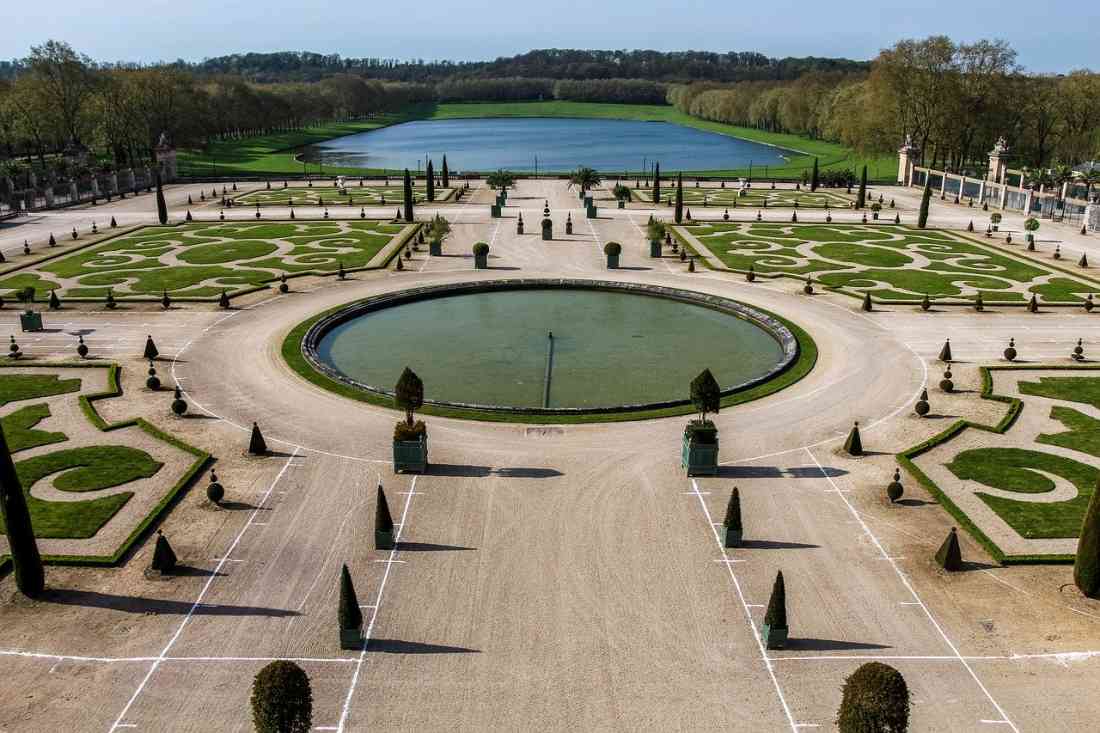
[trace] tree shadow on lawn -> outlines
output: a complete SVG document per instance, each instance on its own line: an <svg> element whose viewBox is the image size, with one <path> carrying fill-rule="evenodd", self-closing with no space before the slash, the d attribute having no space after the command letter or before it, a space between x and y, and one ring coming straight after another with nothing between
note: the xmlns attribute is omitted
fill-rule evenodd
<svg viewBox="0 0 1100 733"><path fill-rule="evenodd" d="M193 601L181 601L149 598L138 596L125 596L78 590L50 589L42 597L43 601L57 604L98 608L137 614L165 614L184 615L188 614L212 616L259 616L280 618L300 616L296 611L263 607L214 604L200 604L196 606ZM201 571L207 574L211 571Z"/></svg>
<svg viewBox="0 0 1100 733"><path fill-rule="evenodd" d="M368 640L366 651L379 653L402 654L456 654L481 653L480 650L456 646L444 645L389 639L372 638Z"/></svg>
<svg viewBox="0 0 1100 733"><path fill-rule="evenodd" d="M891 649L891 646L870 643L814 638L788 638L786 645L786 650L803 651L846 651Z"/></svg>

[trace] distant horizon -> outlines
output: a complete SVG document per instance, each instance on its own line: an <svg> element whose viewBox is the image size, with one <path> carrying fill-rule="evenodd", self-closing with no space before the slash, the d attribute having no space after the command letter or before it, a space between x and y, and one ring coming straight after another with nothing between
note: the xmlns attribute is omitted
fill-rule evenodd
<svg viewBox="0 0 1100 733"><path fill-rule="evenodd" d="M774 0L764 6L735 7L706 0L686 0L671 12L666 6L644 0L608 0L595 8L576 0L544 0L503 9L497 0L468 0L460 14L442 0L420 0L413 13L405 6L354 7L335 0L315 0L307 10L289 0L268 0L259 14L255 7L196 0L183 4L160 0L104 6L90 0L59 0L47 5L23 5L0 26L0 59L23 59L33 46L54 38L102 63L151 64L181 60L191 63L236 53L269 53L305 50L354 58L372 57L411 60L487 61L544 48L690 50L715 52L754 51L775 58L808 56L868 60L901 39L943 34L959 42L1003 38L1019 53L1018 63L1032 73L1061 73L1084 68L1100 69L1100 44L1095 43L1095 28L1100 27L1100 8L1061 0L1009 9L994 0L974 0L968 4L930 0L920 7L898 0L882 0L871 7L862 2L839 2L826 7L809 6L797 0Z"/></svg>

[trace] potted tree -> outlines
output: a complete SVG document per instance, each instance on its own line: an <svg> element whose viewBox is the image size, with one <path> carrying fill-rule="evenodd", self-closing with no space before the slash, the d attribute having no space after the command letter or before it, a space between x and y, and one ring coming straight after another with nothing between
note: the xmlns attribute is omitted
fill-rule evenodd
<svg viewBox="0 0 1100 733"><path fill-rule="evenodd" d="M394 395L395 406L405 411L406 418L395 425L393 441L393 463L395 473L404 471L424 473L427 469L428 459L428 451L426 427L423 421L414 421L413 412L424 404L424 390L422 380L407 366L395 386Z"/></svg>
<svg viewBox="0 0 1100 733"><path fill-rule="evenodd" d="M650 244L650 256L654 258L659 258L662 254L662 241L668 234L667 228L664 222L651 218L647 226L647 234Z"/></svg>
<svg viewBox="0 0 1100 733"><path fill-rule="evenodd" d="M441 250L443 241L450 232L451 227L448 221L438 213L431 221L428 228L429 252L430 256L442 256Z"/></svg>
<svg viewBox="0 0 1100 733"><path fill-rule="evenodd" d="M992 230L995 232L999 230L999 224L1002 220L1002 216L999 212L994 212L990 217L990 221L992 226Z"/></svg>
<svg viewBox="0 0 1100 733"><path fill-rule="evenodd" d="M630 199L631 195L630 189L626 185L620 184L616 184L612 191L613 195L617 201L617 205L619 209L625 209L625 203Z"/></svg>
<svg viewBox="0 0 1100 733"><path fill-rule="evenodd" d="M882 203L876 202L871 205L872 217L876 222L879 218L880 211L882 210Z"/></svg>
<svg viewBox="0 0 1100 733"><path fill-rule="evenodd" d="M618 242L610 241L604 246L604 251L607 258L607 265L608 269L616 269L619 265L619 261L622 249L621 245Z"/></svg>
<svg viewBox="0 0 1100 733"><path fill-rule="evenodd" d="M26 286L19 291L17 295L18 300L25 304L26 308L20 315L20 320L21 330L25 332L41 331L43 328L41 313L33 310L32 307L35 295L35 289L31 286Z"/></svg>
<svg viewBox="0 0 1100 733"><path fill-rule="evenodd" d="M712 421L707 420L707 413L716 413L720 410L721 389L709 369L704 369L690 384L691 401L700 414L699 418L691 420L685 428L682 443L682 466L687 469L688 476L705 475L715 475L717 471L717 460L719 448L718 431Z"/></svg>
<svg viewBox="0 0 1100 733"><path fill-rule="evenodd" d="M488 244L482 241L483 242L477 242L473 247L473 252L475 260L475 269L487 269L487 259L490 248Z"/></svg>
<svg viewBox="0 0 1100 733"><path fill-rule="evenodd" d="M356 650L361 648L363 641L363 620L361 611L347 565L342 566L339 593L338 616L340 648L346 650Z"/></svg>
<svg viewBox="0 0 1100 733"><path fill-rule="evenodd" d="M1040 228L1040 221L1035 217L1030 217L1024 221L1024 227L1027 233L1025 237L1028 245L1033 245L1035 240L1034 232Z"/></svg>

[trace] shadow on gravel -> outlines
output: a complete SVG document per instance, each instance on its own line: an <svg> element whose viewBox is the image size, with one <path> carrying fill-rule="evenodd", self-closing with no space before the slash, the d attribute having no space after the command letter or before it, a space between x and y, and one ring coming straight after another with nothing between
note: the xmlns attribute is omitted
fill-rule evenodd
<svg viewBox="0 0 1100 733"><path fill-rule="evenodd" d="M502 478L551 478L565 475L556 469L548 468L518 467L505 467L496 469L492 472Z"/></svg>
<svg viewBox="0 0 1100 733"><path fill-rule="evenodd" d="M821 545L813 544L783 541L755 540L742 540L738 547L742 549L810 549L819 548Z"/></svg>
<svg viewBox="0 0 1100 733"><path fill-rule="evenodd" d="M474 551L478 548L429 543L406 541L399 541L397 544L397 550L401 552L436 552L459 551Z"/></svg>
<svg viewBox="0 0 1100 733"><path fill-rule="evenodd" d="M877 644L826 639L804 638L789 638L786 645L786 649L791 650L816 651L845 651L868 650L879 650L893 648L889 646Z"/></svg>
<svg viewBox="0 0 1100 733"><path fill-rule="evenodd" d="M480 650L461 647L388 639L369 639L366 652L390 653L395 654L451 654L480 653Z"/></svg>
<svg viewBox="0 0 1100 733"><path fill-rule="evenodd" d="M480 466L460 464L440 464L430 463L426 475L436 476L453 477L484 478L493 475L503 478L551 478L564 475L560 471L550 468L526 467L508 467L494 468L486 466Z"/></svg>
<svg viewBox="0 0 1100 733"><path fill-rule="evenodd" d="M933 505L937 503L937 502L926 501L917 499L901 499L894 503L905 506L918 506Z"/></svg>
<svg viewBox="0 0 1100 733"><path fill-rule="evenodd" d="M785 468L773 466L749 466L719 466L717 476L724 478L793 478L798 479L807 478L812 479L826 476L831 478L847 475L848 471L841 469L830 467L805 466Z"/></svg>
<svg viewBox="0 0 1100 733"><path fill-rule="evenodd" d="M67 605L100 608L138 614L170 614L185 615L191 612L198 616L233 616L294 617L302 615L295 611L265 607L210 604L202 604L195 606L192 601L179 601L131 596L114 595L88 591L58 589L49 591L43 596L42 601Z"/></svg>

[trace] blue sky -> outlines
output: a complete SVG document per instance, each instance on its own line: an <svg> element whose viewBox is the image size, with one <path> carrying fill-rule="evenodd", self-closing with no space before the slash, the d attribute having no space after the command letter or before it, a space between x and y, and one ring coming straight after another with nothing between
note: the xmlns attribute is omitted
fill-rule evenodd
<svg viewBox="0 0 1100 733"><path fill-rule="evenodd" d="M201 58L239 51L308 50L354 56L417 58L485 59L537 48L633 48L759 51L772 56L839 56L868 59L898 39L943 33L957 40L1004 38L1018 50L1021 62L1032 71L1059 72L1077 68L1100 70L1100 7L1096 3L1062 0L1023 3L1018 0L866 0L733 2L729 0L599 0L419 0L415 2L335 0L158 0L52 0L42 3L9 0L0 25L0 58L22 57L32 45L50 38L65 40L96 59L146 61Z"/></svg>

